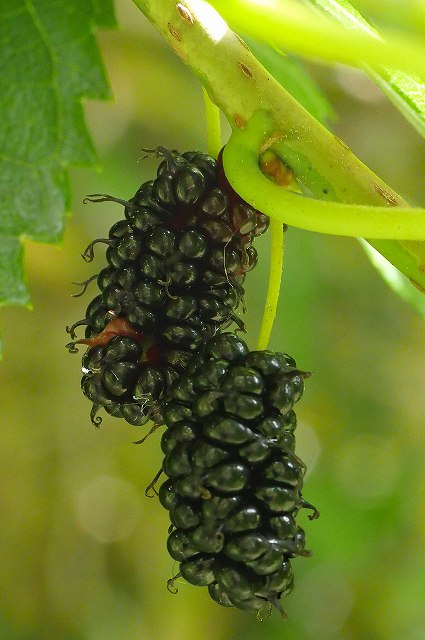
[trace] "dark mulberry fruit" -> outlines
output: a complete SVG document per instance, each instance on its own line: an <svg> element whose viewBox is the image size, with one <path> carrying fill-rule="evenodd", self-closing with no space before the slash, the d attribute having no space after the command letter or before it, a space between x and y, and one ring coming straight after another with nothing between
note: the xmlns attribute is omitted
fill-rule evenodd
<svg viewBox="0 0 425 640"><path fill-rule="evenodd" d="M129 201L102 195L88 196L87 200L98 202L113 201L125 205L125 218L111 226L108 237L93 241L82 255L88 261L92 260L95 244L107 244L106 257L108 265L96 276L100 294L89 303L84 318L68 328L71 338L76 339L75 328L85 325L85 340L76 340L67 346L74 352L78 343L84 343L91 349L101 347L106 351L109 341L113 340L115 348L122 348L121 337L132 338L140 348L139 358L128 360L126 353L114 363L106 362L101 350L97 369L85 374L84 391L93 403L92 418L102 405L111 415L124 418L132 424L142 424L151 417L160 423L161 417L158 402L166 393L168 385L183 371L191 354L200 350L205 342L234 322L243 331L244 325L237 312L243 297L242 283L246 272L254 266L256 253L251 244L259 229L265 232L264 216L240 199L230 198L225 189L218 186L217 162L208 155L196 151L183 154L160 147L154 151L163 158L158 168L156 179L143 184ZM146 381L146 370L158 369L158 377L152 391ZM82 285L86 288L93 277Z"/></svg>
<svg viewBox="0 0 425 640"><path fill-rule="evenodd" d="M173 559L180 562L178 576L195 585L208 587L211 597L222 606L232 606L248 611L274 605L282 612L279 600L293 588L292 558L311 555L305 548L305 534L294 518L302 507L312 509L311 519L318 516L318 511L302 498L302 489L305 466L295 454L293 434L297 422L292 406L300 399L306 374L297 369L295 361L287 355L268 351L250 352L244 342L231 333L223 333L206 343L205 349L190 362L184 375L169 390L162 412L167 429L163 435L161 444L165 457L163 469L168 478L159 490L160 502L170 513L172 528L168 541L168 549Z"/></svg>

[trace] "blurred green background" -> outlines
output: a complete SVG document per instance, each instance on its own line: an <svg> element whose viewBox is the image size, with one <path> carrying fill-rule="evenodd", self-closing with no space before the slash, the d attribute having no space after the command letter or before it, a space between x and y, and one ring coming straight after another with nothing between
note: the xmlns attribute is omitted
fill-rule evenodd
<svg viewBox="0 0 425 640"><path fill-rule="evenodd" d="M277 640L422 640L425 636L425 437L425 350L423 321L389 290L374 271L356 240L322 236L291 229L287 235L283 288L270 348L291 352L301 367L314 372L299 407L298 452L309 466L304 495L321 510L321 518L313 523L300 515L314 557L295 559L296 588L284 604L290 618L283 624L276 613L262 624L249 614L222 608L210 601L206 590L182 583L176 596L166 590L166 580L177 571L166 550L168 518L156 499L146 499L143 491L161 465L158 432L139 447L131 443L146 432L106 416L100 431L89 423L89 405L79 391L80 358L65 351L65 327L81 317L96 288L93 284L84 299L69 297L76 289L71 282L84 280L103 264L103 249L98 249L95 263L88 267L78 256L93 237L102 237L123 211L116 205L81 205L84 194L105 192L126 198L155 171L155 160L141 160L142 148L163 145L178 149L206 148L204 109L200 85L128 0L117 2L120 30L98 34L114 95L114 102L86 104L89 126L98 149L102 173L77 168L71 171L74 204L62 248L28 244L26 262L34 310L8 309L1 311L5 350L0 369L2 395L0 465L0 638L10 640L194 640ZM360 73L311 64L310 68L331 101L338 116L333 129L373 169L413 203L425 203L424 159L425 144L373 86ZM268 238L259 239L260 265L247 279L248 341L254 348L267 284Z"/></svg>

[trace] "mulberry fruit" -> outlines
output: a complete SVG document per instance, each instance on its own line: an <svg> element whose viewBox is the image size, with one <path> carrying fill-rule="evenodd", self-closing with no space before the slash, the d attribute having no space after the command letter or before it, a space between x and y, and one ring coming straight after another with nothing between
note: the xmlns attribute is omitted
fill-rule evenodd
<svg viewBox="0 0 425 640"><path fill-rule="evenodd" d="M77 351L76 344L83 343L90 347L83 361L82 391L93 403L92 420L96 425L102 420L95 415L102 406L111 415L123 418L132 424L141 425L152 419L159 424L162 420L159 402L174 379L183 372L192 354L200 351L207 340L234 323L243 331L243 322L236 313L243 300L243 283L246 273L256 266L257 257L252 240L267 229L268 218L218 184L222 171L220 165L211 156L198 152L187 152L182 154L160 147L154 152L163 158L158 168L156 179L143 184L128 202L106 195L87 196L87 200L95 202L114 201L125 206L125 218L111 226L108 237L94 240L83 253L85 260L92 261L96 243L106 243L106 267L83 283L83 292L91 281L96 279L100 293L89 304L84 318L67 329L74 341L67 345L71 352ZM75 328L85 326L85 339L76 340Z"/></svg>
<svg viewBox="0 0 425 640"><path fill-rule="evenodd" d="M301 508L313 509L312 519L319 515L317 510L302 498L304 465L294 452L296 419L293 406L302 396L306 374L297 369L295 361L285 354L268 351L249 351L245 343L233 334L224 333L211 338L203 351L192 359L183 375L169 388L169 398L161 408L166 427L161 444L165 457L162 469L168 477L159 490L160 503L170 512L171 526L167 545L171 557L180 563L178 575L169 581L169 588L173 588L175 579L180 576L193 585L206 586L212 599L221 605L251 611L274 605L284 614L279 601L293 589L292 557L311 555L306 549L304 531L296 522L296 515Z"/></svg>

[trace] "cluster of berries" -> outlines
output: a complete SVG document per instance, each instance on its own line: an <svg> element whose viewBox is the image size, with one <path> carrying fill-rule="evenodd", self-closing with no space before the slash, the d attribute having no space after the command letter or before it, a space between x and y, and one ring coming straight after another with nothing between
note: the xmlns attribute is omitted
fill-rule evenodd
<svg viewBox="0 0 425 640"><path fill-rule="evenodd" d="M153 421L152 431L160 425L166 425L161 444L165 457L161 471L168 477L159 490L160 503L170 512L171 525L168 546L171 557L180 562L179 574L168 582L171 590L178 576L197 586L207 586L211 597L219 604L251 611L274 605L284 614L279 601L293 587L292 557L310 555L305 549L304 531L294 521L300 508L314 509L310 518L318 517L318 511L303 499L301 493L305 466L294 453L296 417L292 407L302 395L306 375L287 354L250 350L234 333L224 331L234 322L241 331L245 327L236 312L243 303L243 278L258 262L253 240L268 228L268 218L240 199L227 182L220 161L198 152L179 154L161 147L154 151L163 157L155 180L143 184L129 202L105 195L88 196L88 201L117 201L125 206L125 218L114 224L107 238L93 241L82 256L90 262L96 242L107 243L107 267L84 283L84 291L90 281L96 279L101 293L88 305L85 318L67 329L74 340L66 346L75 353L77 343L89 346L82 360L82 391L92 401L91 421L98 427L102 419L97 415L99 408L136 426ZM75 330L80 325L86 325L85 339L76 340Z"/></svg>

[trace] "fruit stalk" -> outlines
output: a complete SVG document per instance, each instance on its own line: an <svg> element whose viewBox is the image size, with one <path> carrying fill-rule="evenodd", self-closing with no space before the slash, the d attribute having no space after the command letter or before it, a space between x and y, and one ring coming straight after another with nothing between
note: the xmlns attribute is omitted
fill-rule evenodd
<svg viewBox="0 0 425 640"><path fill-rule="evenodd" d="M278 220L271 219L270 227L271 247L271 258L268 288L260 332L257 344L257 350L267 349L277 312L277 308L281 284L284 254L284 234L286 227L281 224Z"/></svg>

